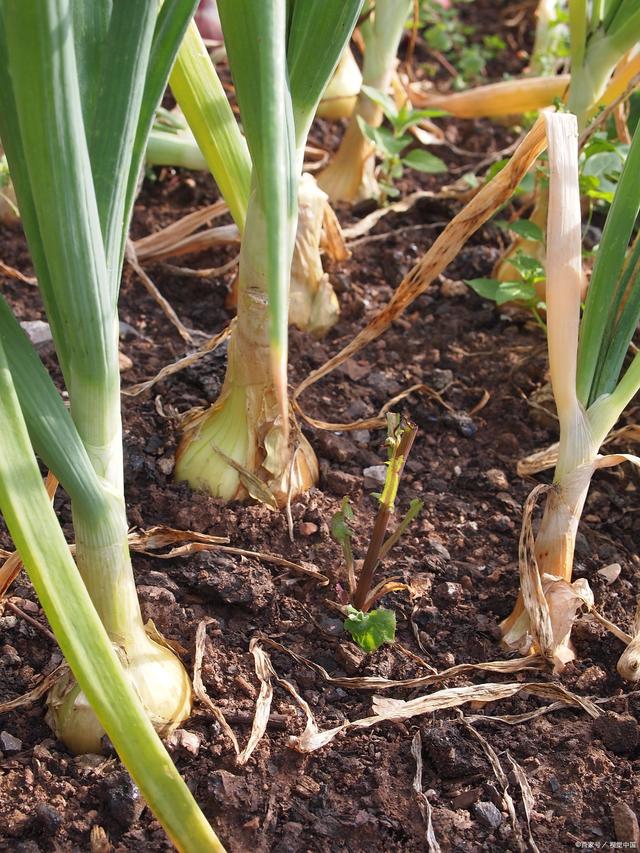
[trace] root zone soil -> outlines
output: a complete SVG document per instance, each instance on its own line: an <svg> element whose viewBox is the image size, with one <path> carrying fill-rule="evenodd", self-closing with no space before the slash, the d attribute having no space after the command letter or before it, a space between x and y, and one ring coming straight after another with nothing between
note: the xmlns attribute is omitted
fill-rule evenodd
<svg viewBox="0 0 640 853"><path fill-rule="evenodd" d="M526 316L501 313L455 281L489 274L500 248L497 229L486 227L473 238L446 274L382 338L320 383L301 400L309 414L327 420L353 420L375 412L402 389L421 382L441 394L448 407L429 394L414 393L397 406L421 428L400 489L400 507L417 497L425 503L421 516L384 565L412 587L384 600L398 614L398 643L366 656L353 645L327 602L343 582L339 549L329 536L329 522L345 494L351 495L359 521L354 548L363 556L376 507L364 484L363 469L384 462L383 432L307 432L321 462L320 485L292 505L293 543L284 516L257 505L223 505L171 481L178 432L172 414L215 400L224 372L224 353L218 352L137 398L123 398L129 523L144 528L157 524L229 536L233 545L311 563L331 579L327 587L261 560L213 552L168 560L133 556L144 615L181 648L184 662L192 668L196 627L208 618L202 681L244 745L250 730L259 685L248 648L251 637L263 635L320 664L332 675L374 675L401 680L460 663L505 659L496 625L512 608L518 587L517 544L522 502L533 484L516 476L517 459L556 440L553 416L527 400L546 385L544 339ZM230 743L208 711L198 706L172 747L174 760L231 851L426 851L426 825L415 793L412 739L419 729L423 745L423 785L432 806L434 832L443 850L518 850L518 844L496 776L479 742L452 710L338 736L328 747L306 756L291 750L287 740L304 728L304 718L289 694L276 685L268 730L247 765L239 769ZM519 824L527 837L522 798L506 752L521 766L532 792L531 829L540 851L637 843L640 695L615 674L620 642L586 618L573 631L578 657L556 680L579 695L605 698L604 716L594 722L581 711L567 709L514 726L489 720L474 725L499 756L508 775ZM0 849L14 851L130 851L171 849L114 755L72 757L46 727L42 700L0 717ZM351 260L329 270L342 306L341 321L321 343L292 331L290 380L295 384L339 349L389 298L396 284L457 208L450 202L424 200L406 214L386 216L371 232L381 237L355 248ZM590 579L600 611L627 627L639 585L637 475L623 469L596 475L578 539L575 574ZM121 318L126 324L120 347L134 365L122 375L125 386L147 378L186 351L183 342L128 269L123 278ZM56 644L7 605L0 612L0 702L22 695L61 661ZM269 651L277 674L296 686L323 729L371 714L371 691L339 689L282 653ZM134 235L143 235L215 198L215 188L207 177L164 172L145 186L135 208ZM224 302L230 280L180 278L158 266L148 270L187 326L213 334L229 321ZM504 148L515 137L485 122L446 123L447 139L461 150L489 153ZM22 320L43 318L36 288L3 277L3 290ZM28 275L32 272L21 231L0 234L0 258ZM543 702L526 694L464 712L490 716L531 712ZM24 574L9 592L9 601L44 626L44 616ZM552 680L547 672L450 678L446 687L486 681ZM184 260L192 267L218 267L227 257L219 251ZM414 173L403 180L402 193L443 183ZM60 494L55 505L72 538L68 500ZM461 173L475 164L445 150L442 156ZM622 568L611 584L597 570L617 562ZM329 144L336 131L319 125L313 141ZM338 215L348 224L367 211L344 209ZM387 694L408 699L428 691L388 690ZM12 548L3 528L0 547Z"/></svg>

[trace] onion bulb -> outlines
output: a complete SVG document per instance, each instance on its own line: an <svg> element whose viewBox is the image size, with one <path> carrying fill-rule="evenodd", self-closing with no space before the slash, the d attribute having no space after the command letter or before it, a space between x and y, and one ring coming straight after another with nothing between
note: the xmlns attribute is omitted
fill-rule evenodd
<svg viewBox="0 0 640 853"><path fill-rule="evenodd" d="M306 491L316 483L319 475L317 459L310 445L297 426L291 410L289 430L283 430L278 402L270 371L268 340L263 343L243 340L241 328L235 321L229 346L229 361L224 385L219 398L208 410L194 413L185 424L183 437L177 451L175 473L177 481L187 481L191 487L227 501L254 498L275 508L285 506L288 500Z"/></svg>
<svg viewBox="0 0 640 853"><path fill-rule="evenodd" d="M334 121L345 118L349 118L353 112L362 83L362 74L349 46L347 46L323 95L317 110L318 117Z"/></svg>
<svg viewBox="0 0 640 853"><path fill-rule="evenodd" d="M167 736L191 714L191 685L187 674L182 664L171 650L153 639L145 632L139 636L134 645L116 648L126 675L155 729L162 736ZM100 754L105 731L72 674L68 670L48 694L46 720L57 736L75 754L91 753ZM158 633L150 622L145 630L159 638Z"/></svg>

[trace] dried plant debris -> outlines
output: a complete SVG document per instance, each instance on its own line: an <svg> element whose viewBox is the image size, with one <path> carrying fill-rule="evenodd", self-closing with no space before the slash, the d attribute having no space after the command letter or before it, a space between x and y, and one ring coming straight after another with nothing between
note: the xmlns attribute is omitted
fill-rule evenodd
<svg viewBox="0 0 640 853"><path fill-rule="evenodd" d="M229 338L231 331L231 324L211 338L202 346L194 352L179 359L171 364L165 366L154 376L147 380L122 389L122 395L134 397L148 390L157 383L191 366L214 351Z"/></svg>
<svg viewBox="0 0 640 853"><path fill-rule="evenodd" d="M423 791L422 782L423 769L422 754L422 742L420 730L417 730L412 740L411 751L416 763L416 769L413 784L413 788L416 794L419 806L426 828L426 832L427 848L430 853L441 853L441 848L436 838L432 822L432 808L427 796Z"/></svg>
<svg viewBox="0 0 640 853"><path fill-rule="evenodd" d="M61 664L50 673L39 681L37 685L25 694L5 702L0 703L0 714L4 714L32 704L42 698L49 690L68 670L67 664Z"/></svg>
<svg viewBox="0 0 640 853"><path fill-rule="evenodd" d="M514 802L509 790L509 784L508 779L497 754L487 739L483 736L469 723L465 720L464 716L460 711L460 723L470 734L478 740L492 768L502 794L503 800L510 818L514 836L518 849L524 853L526 847L519 822L516 814Z"/></svg>
<svg viewBox="0 0 640 853"><path fill-rule="evenodd" d="M254 551L229 545L229 538L200 533L195 531L181 530L164 526L156 526L146 530L131 532L129 536L129 547L133 550L160 559L172 559L176 557L188 556L195 553L218 550L244 557L254 558L275 564L324 585L328 584L329 579L310 563L299 564L280 556L261 551ZM157 553L162 549L174 545L166 553Z"/></svg>
<svg viewBox="0 0 640 853"><path fill-rule="evenodd" d="M297 662L315 671L324 681L337 687L348 689L383 690L394 688L414 688L435 684L459 676L476 672L513 673L540 669L543 664L543 659L535 655L515 659L474 664L459 664L440 672L408 679L389 679L379 676L332 676L320 665L296 653L274 640L266 637L260 640L265 644L291 657Z"/></svg>

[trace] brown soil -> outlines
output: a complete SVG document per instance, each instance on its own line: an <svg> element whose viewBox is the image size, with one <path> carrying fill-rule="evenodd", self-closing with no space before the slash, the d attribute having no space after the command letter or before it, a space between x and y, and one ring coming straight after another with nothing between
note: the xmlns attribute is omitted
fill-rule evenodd
<svg viewBox="0 0 640 853"><path fill-rule="evenodd" d="M261 634L324 666L333 675L374 675L397 679L426 674L421 659L440 671L456 663L506 659L496 624L511 611L518 587L517 545L522 503L533 484L516 476L517 459L556 440L553 418L530 405L527 398L545 384L545 350L540 331L524 316L503 313L463 288L437 282L379 341L316 386L302 401L309 414L328 420L354 420L377 411L390 397L418 382L442 393L446 408L431 395L413 394L398 406L421 430L401 485L401 506L418 496L425 510L384 566L415 588L384 599L398 614L398 643L365 656L351 642L326 602L343 582L339 549L329 536L329 522L344 494L351 494L358 520L355 547L363 556L376 504L363 487L363 469L384 461L382 432L306 432L320 459L321 484L292 505L295 538L289 541L286 516L256 505L226 505L171 482L177 431L169 414L213 401L223 376L224 356L218 353L124 404L127 494L130 524L145 528L158 524L230 536L232 544L312 563L332 579L327 588L266 562L212 552L167 561L133 557L143 609L165 635L185 647L184 662L192 668L195 627L209 617L202 681L244 744L248 735L258 687L248 644ZM172 749L178 767L230 851L422 851L427 849L425 824L412 785L415 768L410 746L416 730L422 731L425 790L433 808L434 831L443 851L518 850L496 775L477 741L453 711L341 735L327 747L306 757L290 749L287 739L305 726L289 694L276 686L270 726L246 768L237 767L231 745L209 713L199 708L184 727L200 745ZM532 832L540 851L635 840L633 812L640 806L640 701L614 670L622 644L586 618L574 629L578 659L556 679L548 672L450 678L447 687L482 681L555 680L582 696L607 698L606 714L595 722L578 710L563 710L516 726L488 720L474 724L499 755L509 779L520 825L525 826L522 801L506 752L522 767L533 793ZM167 850L168 842L114 756L75 758L50 734L41 701L0 718L0 849L27 853L89 850L91 828L101 826L116 851ZM424 201L402 216L389 215L372 231L385 237L355 249L351 260L330 271L341 301L342 319L322 343L292 332L290 381L297 382L334 353L388 300L396 284L458 207L454 203ZM640 578L636 496L639 475L623 470L599 474L594 481L578 540L575 575L590 579L599 609L628 629ZM120 315L133 329L121 342L134 367L123 376L125 386L148 377L186 351L183 342L129 270L125 271ZM60 661L60 651L44 634L6 607L0 618L0 702L22 695ZM145 234L216 197L210 179L164 171L154 184L147 181L135 209L134 234ZM282 653L271 652L274 669L298 688L323 729L370 714L371 692L337 688ZM225 295L231 279L201 280L171 276L159 267L149 271L187 326L212 333L226 325ZM498 230L487 226L472 239L446 274L453 281L489 274L499 250ZM451 122L447 135L460 149L490 153L513 141L510 132L483 122ZM3 277L3 289L21 320L43 317L36 289ZM32 272L22 233L5 229L0 236L0 258L26 273ZM46 621L24 574L11 588L9 600L42 624ZM543 701L527 695L472 710L492 716L532 711ZM219 266L228 256L219 250L183 261L194 267ZM401 191L442 184L432 177L409 175ZM610 586L595 570L617 561L623 570ZM55 505L71 539L68 500L61 494ZM336 131L318 126L313 141L327 144ZM474 166L446 150L443 155L453 167ZM389 695L409 699L427 691L394 689ZM364 211L342 211L343 222L351 222ZM0 533L0 547L12 548L6 533Z"/></svg>

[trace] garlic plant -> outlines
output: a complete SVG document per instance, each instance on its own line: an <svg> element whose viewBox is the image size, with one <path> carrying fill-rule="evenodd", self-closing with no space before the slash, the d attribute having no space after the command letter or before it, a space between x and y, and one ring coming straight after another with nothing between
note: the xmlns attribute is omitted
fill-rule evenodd
<svg viewBox="0 0 640 853"><path fill-rule="evenodd" d="M319 185L328 195L331 202L346 201L351 202L365 198L377 198L380 194L374 172L375 162L375 149L372 143L361 130L360 121L375 127L381 125L383 114L381 107L361 91L339 148L329 165L320 175ZM376 0L374 8L360 27L365 43L365 52L362 76L362 84L386 94L395 70L396 56L403 30L413 4L411 0Z"/></svg>
<svg viewBox="0 0 640 853"><path fill-rule="evenodd" d="M0 0L0 132L70 404L68 411L50 376L5 301L0 300L0 508L73 673L55 686L49 699L49 720L59 737L74 751L100 752L105 731L177 847L188 851L222 849L150 725L165 735L190 714L191 686L184 667L168 646L143 624L131 564L124 494L117 303L125 240L146 140L179 43L195 7L195 0L165 0L162 6L97 0L91 4L60 0ZM77 557L74 564L39 475L33 448L70 495Z"/></svg>
<svg viewBox="0 0 640 853"><path fill-rule="evenodd" d="M576 533L594 471L626 460L638 463L637 459L624 454L600 456L599 449L629 402L640 389L640 354L624 369L628 348L640 317L640 240L628 248L640 207L640 198L634 188L640 163L640 133L636 131L604 228L581 320L582 256L580 200L578 173L577 119L574 115L546 111L550 174L546 264L547 280L546 300L550 373L560 426L560 440L553 487L547 497L543 518L535 542L535 555L540 581L536 592L524 587L513 612L502 624L504 642L511 648L529 651L532 647L543 653L559 668L574 657L569 636L575 608L582 600L589 605L593 600L583 580L571 586ZM618 668L623 676L636 680L640 673L623 654Z"/></svg>
<svg viewBox="0 0 640 853"><path fill-rule="evenodd" d="M577 115L579 127L583 129L596 106L600 103L615 68L627 52L636 47L640 39L640 6L636 0L576 0L569 0L571 83L568 98L568 108Z"/></svg>
<svg viewBox="0 0 640 853"><path fill-rule="evenodd" d="M315 483L319 474L314 453L297 426L287 396L287 325L291 268L298 217L298 190L307 135L321 96L355 25L363 0L296 0L292 3L224 0L219 8L251 166L251 181L246 206L246 217L233 213L242 235L238 281L237 313L229 346L227 371L220 397L207 412L195 413L187 425L176 457L176 477L227 501L251 496L277 507ZM199 89L195 75L186 75L187 57L178 69L183 78L176 87L175 71L171 81L176 96L213 173L226 193L220 175L229 174L227 149L237 148L238 128L229 118L231 109L219 100L220 113L207 119L206 93ZM243 164L235 172L244 175ZM325 286L320 278L317 289Z"/></svg>
<svg viewBox="0 0 640 853"><path fill-rule="evenodd" d="M183 134L161 132L151 137L147 152L147 162L151 164L180 165L195 169L209 168L217 182L240 231L244 231L251 176L251 161L245 140L240 131L218 76L194 24L189 27L178 55L170 80L174 96L182 107L195 135L188 142ZM289 297L289 323L317 337L323 336L338 320L339 305L328 276L323 270L321 254L328 200L311 174L303 173L298 184L298 219L294 244ZM165 143L158 137L169 137ZM175 148L176 158L171 160ZM187 143L190 153L186 155Z"/></svg>

